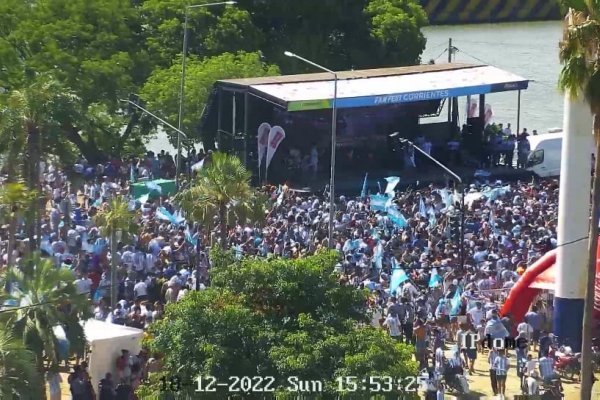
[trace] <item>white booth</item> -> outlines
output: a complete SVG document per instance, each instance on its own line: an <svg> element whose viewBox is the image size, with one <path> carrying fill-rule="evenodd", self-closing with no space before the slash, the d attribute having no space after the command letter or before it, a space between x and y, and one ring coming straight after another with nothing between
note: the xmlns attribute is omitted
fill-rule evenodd
<svg viewBox="0 0 600 400"><path fill-rule="evenodd" d="M127 350L132 354L138 354L141 349L141 345L143 337L143 330L110 323L93 319L81 323L83 327L88 347L86 358L88 362L88 371L92 380L94 390L97 390L100 380L103 379L107 372L111 372L116 378L116 360L122 354L122 350ZM60 327L56 327L55 332L58 338L65 337L64 331Z"/></svg>

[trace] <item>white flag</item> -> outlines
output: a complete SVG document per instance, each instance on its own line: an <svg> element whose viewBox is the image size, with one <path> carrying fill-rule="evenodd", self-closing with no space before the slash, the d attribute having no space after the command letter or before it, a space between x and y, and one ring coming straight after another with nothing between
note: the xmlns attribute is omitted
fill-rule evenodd
<svg viewBox="0 0 600 400"><path fill-rule="evenodd" d="M257 140L258 138L258 162L259 170L261 165L263 157L264 157L267 150L269 138L269 133L271 129L271 124L264 122L259 126Z"/></svg>
<svg viewBox="0 0 600 400"><path fill-rule="evenodd" d="M271 128L268 138L268 144L266 160L266 168L268 168L277 149L281 142L285 137L285 132L280 126L276 126Z"/></svg>

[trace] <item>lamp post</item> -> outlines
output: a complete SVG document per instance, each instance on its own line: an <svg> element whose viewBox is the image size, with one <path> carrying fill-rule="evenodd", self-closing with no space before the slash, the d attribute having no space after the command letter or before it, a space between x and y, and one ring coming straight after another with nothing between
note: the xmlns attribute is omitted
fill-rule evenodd
<svg viewBox="0 0 600 400"><path fill-rule="evenodd" d="M333 237L335 213L335 173L336 151L336 140L337 118L337 97L338 77L337 73L316 63L309 60L289 51L285 51L284 55L297 59L333 75L334 79L334 91L332 103L331 137L331 153L330 162L331 166L330 173L330 183L329 216L328 237L329 247L334 248Z"/></svg>
<svg viewBox="0 0 600 400"><path fill-rule="evenodd" d="M188 12L190 9L214 6L223 5L233 5L237 3L236 1L226 1L222 2L218 2L185 6L184 33L183 40L182 63L182 71L180 85L179 101L178 124L177 149L176 172L176 187L179 188L179 179L181 160L181 133L183 120L184 106L184 99L187 55L188 41L188 23L189 17Z"/></svg>
<svg viewBox="0 0 600 400"><path fill-rule="evenodd" d="M404 138L399 138L400 143L406 143L410 144L410 145L445 171L458 181L461 187L461 210L460 217L461 215L460 232L460 248L459 246L461 267L463 269L465 260L464 253L464 240L465 210L464 212L465 204L465 190L464 190L462 178L446 166L409 140ZM395 137L399 135L399 132L396 132L392 134L391 133L390 137Z"/></svg>
<svg viewBox="0 0 600 400"><path fill-rule="evenodd" d="M178 133L178 137L182 136L186 139L188 139L188 136L182 131L174 126L163 119L157 116L151 112L134 102L130 100L123 99L119 99L119 101L130 104L131 105L139 109L152 117L168 127L172 129Z"/></svg>

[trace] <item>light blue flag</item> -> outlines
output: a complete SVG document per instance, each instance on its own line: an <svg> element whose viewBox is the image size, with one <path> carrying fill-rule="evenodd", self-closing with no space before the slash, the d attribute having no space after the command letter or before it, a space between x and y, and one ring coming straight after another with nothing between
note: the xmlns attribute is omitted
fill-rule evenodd
<svg viewBox="0 0 600 400"><path fill-rule="evenodd" d="M452 206L452 197L449 192L446 188L439 190L443 202L446 208Z"/></svg>
<svg viewBox="0 0 600 400"><path fill-rule="evenodd" d="M279 206L282 204L284 197L284 195L285 191L281 189L280 188L280 192L278 196L276 201L276 205Z"/></svg>
<svg viewBox="0 0 600 400"><path fill-rule="evenodd" d="M436 227L437 225L437 219L435 215L435 213L429 213L429 227L432 229Z"/></svg>
<svg viewBox="0 0 600 400"><path fill-rule="evenodd" d="M388 206L388 203L392 202L391 201L391 200L387 195L383 195L380 194L376 195L371 195L370 198L370 205L371 211L385 211Z"/></svg>
<svg viewBox="0 0 600 400"><path fill-rule="evenodd" d="M393 206L389 206L386 211L387 211L388 217L389 217L393 224L400 228L405 228L409 225L407 221L400 211L395 207Z"/></svg>
<svg viewBox="0 0 600 400"><path fill-rule="evenodd" d="M187 242L196 247L196 246L198 242L198 238L193 238L189 229L189 227L186 227L185 231L184 231Z"/></svg>
<svg viewBox="0 0 600 400"><path fill-rule="evenodd" d="M353 239L355 240L348 239L344 245L342 250L343 250L344 253L347 253L355 250L359 248L360 244L360 239Z"/></svg>
<svg viewBox="0 0 600 400"><path fill-rule="evenodd" d="M384 254L383 246L380 241L379 241L375 249L374 256L374 260L375 266L378 271L381 271L383 267L383 252Z"/></svg>
<svg viewBox="0 0 600 400"><path fill-rule="evenodd" d="M419 213L424 217L428 216L427 215L427 210L422 196L420 196L419 205Z"/></svg>
<svg viewBox="0 0 600 400"><path fill-rule="evenodd" d="M162 188L155 182L153 181L149 181L145 183L145 186L152 191L152 190L156 191L160 194L162 194Z"/></svg>
<svg viewBox="0 0 600 400"><path fill-rule="evenodd" d="M365 198L367 195L367 183L368 173L366 173L365 176L362 187L361 194L361 198Z"/></svg>
<svg viewBox="0 0 600 400"><path fill-rule="evenodd" d="M170 213L167 209L163 207L159 207L156 212L156 217L159 219L167 221L175 225L179 225L185 222L185 218L182 217L180 212L178 212L174 215Z"/></svg>
<svg viewBox="0 0 600 400"><path fill-rule="evenodd" d="M432 288L436 287L441 285L443 279L439 274L437 268L433 268L430 278L429 283L429 287Z"/></svg>
<svg viewBox="0 0 600 400"><path fill-rule="evenodd" d="M385 178L387 182L387 186L384 193L388 195L393 197L394 195L394 190L395 188L398 184L401 178L394 176Z"/></svg>
<svg viewBox="0 0 600 400"><path fill-rule="evenodd" d="M458 286L453 297L451 300L450 305L451 303L451 308L450 315L453 316L458 315L459 311L460 311L461 301L461 290Z"/></svg>
<svg viewBox="0 0 600 400"><path fill-rule="evenodd" d="M500 234L496 224L496 222L494 212L495 211L491 210L490 213L489 221L492 232L496 235Z"/></svg>
<svg viewBox="0 0 600 400"><path fill-rule="evenodd" d="M391 296L396 290L399 286L409 279L408 275L406 273L403 269L399 268L397 268L392 271L392 273L390 281L390 287L389 292Z"/></svg>

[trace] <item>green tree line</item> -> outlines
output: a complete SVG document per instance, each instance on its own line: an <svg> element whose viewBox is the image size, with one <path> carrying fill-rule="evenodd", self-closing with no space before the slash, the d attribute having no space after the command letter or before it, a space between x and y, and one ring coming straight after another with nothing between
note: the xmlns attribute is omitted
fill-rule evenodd
<svg viewBox="0 0 600 400"><path fill-rule="evenodd" d="M109 157L138 153L146 142L157 134L155 122L118 101L133 94L139 95L146 106L172 122L176 121L185 5L209 2L202 0L190 3L186 0L3 0L0 5L0 153L26 154L33 158L40 154L56 154L67 164L81 154L93 163L106 161ZM417 0L362 0L294 1L241 0L235 5L189 9L189 56L184 129L199 141L198 121L214 80L306 72L306 66L285 57L282 51L290 50L338 70L417 64L426 42L420 29L428 20Z"/></svg>

